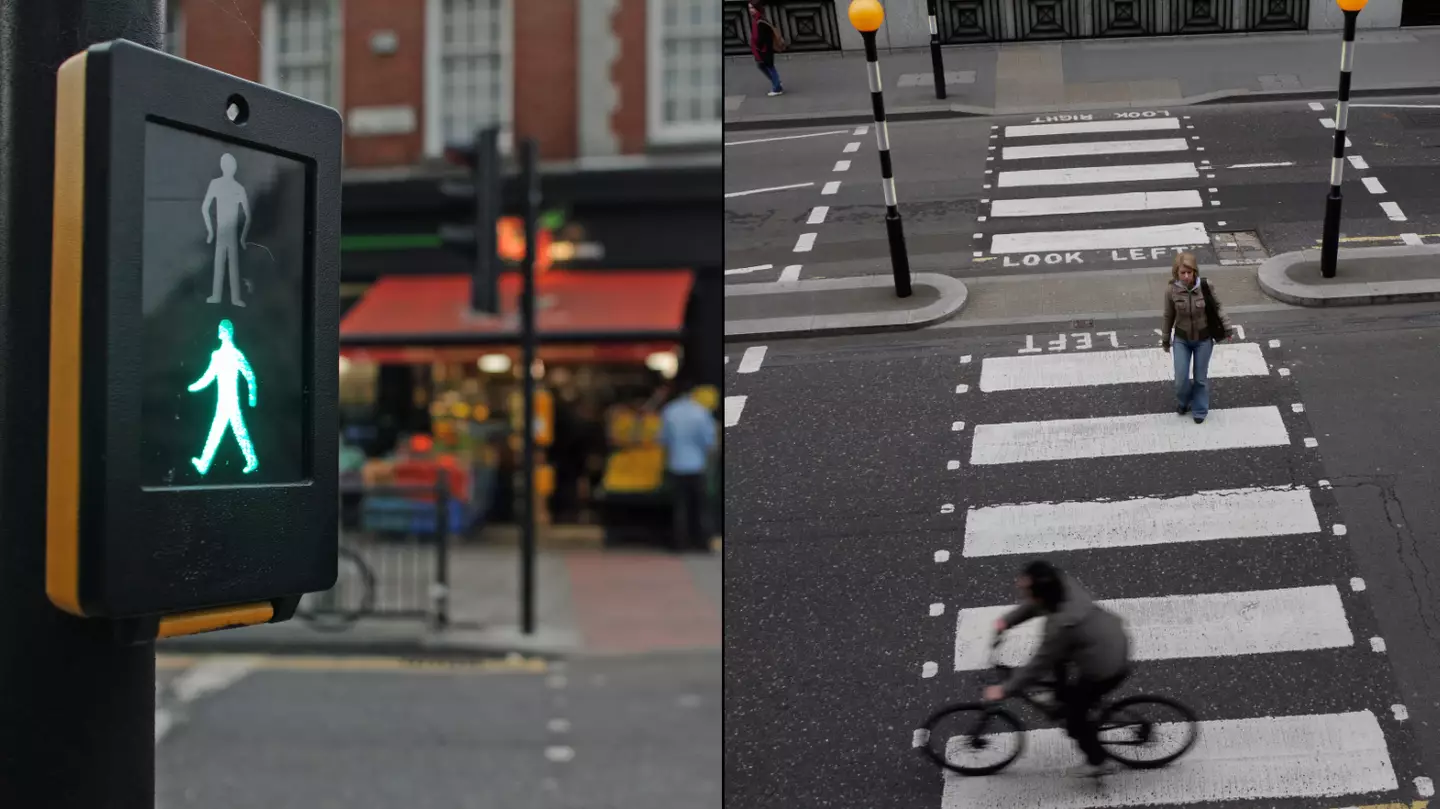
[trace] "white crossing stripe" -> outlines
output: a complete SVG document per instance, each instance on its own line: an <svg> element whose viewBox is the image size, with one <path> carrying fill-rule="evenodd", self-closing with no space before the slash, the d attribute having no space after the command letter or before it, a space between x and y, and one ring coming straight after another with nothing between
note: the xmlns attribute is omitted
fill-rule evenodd
<svg viewBox="0 0 1440 809"><path fill-rule="evenodd" d="M1254 488L1203 491L1178 497L1144 497L1116 500L1005 504L971 508L965 518L964 557L1037 554L1066 551L1106 549L1241 538L1252 538L1316 534L1322 529L1307 487L1258 487ZM1176 428L1205 428L1170 416Z"/></svg>
<svg viewBox="0 0 1440 809"><path fill-rule="evenodd" d="M1392 221L1407 221L1407 217L1400 208L1398 203L1392 201L1380 202L1380 206Z"/></svg>
<svg viewBox="0 0 1440 809"><path fill-rule="evenodd" d="M808 252L812 250L818 234L811 231L811 233L802 233L798 238L796 244L793 249L794 252Z"/></svg>
<svg viewBox="0 0 1440 809"><path fill-rule="evenodd" d="M1399 787L1377 716L1368 710L1348 713L1201 721L1194 747L1173 765L1155 770L1121 769L1106 778L1103 789L1058 774L1079 759L1073 743L1060 728L1027 731L1024 754L999 776L976 778L945 771L942 809L999 809L1003 807L1044 807L1048 809L1095 809L1102 807L1181 804L1287 798L1330 798L1386 792ZM948 745L961 745L962 737L951 737Z"/></svg>
<svg viewBox="0 0 1440 809"><path fill-rule="evenodd" d="M738 396L728 396L724 398L724 426L728 428L738 424L747 400L747 396L742 395Z"/></svg>
<svg viewBox="0 0 1440 809"><path fill-rule="evenodd" d="M1352 155L1347 157L1347 159L1354 168L1361 170L1368 170L1369 166L1361 155Z"/></svg>
<svg viewBox="0 0 1440 809"><path fill-rule="evenodd" d="M1169 247L1206 244L1209 240L1205 225L1200 222L1182 223L1139 227L1011 233L993 235L990 248L991 254L1005 254L1117 249L1139 247Z"/></svg>
<svg viewBox="0 0 1440 809"><path fill-rule="evenodd" d="M738 373L746 374L753 373L759 370L763 363L767 350L767 346L753 346L746 349L737 369Z"/></svg>
<svg viewBox="0 0 1440 809"><path fill-rule="evenodd" d="M1385 188L1378 178L1372 177L1364 177L1361 182L1369 192L1376 195L1381 195L1386 193Z"/></svg>
<svg viewBox="0 0 1440 809"><path fill-rule="evenodd" d="M1172 381L1174 374L1172 357L1158 347L1101 352L990 357L983 361L979 385L982 392L1069 388L1121 384ZM1269 375L1269 369L1258 343L1223 343L1215 346L1209 372L1210 378L1221 378Z"/></svg>
<svg viewBox="0 0 1440 809"><path fill-rule="evenodd" d="M998 176L998 187L1022 187L1052 185L1068 185L1113 182L1132 182L1198 178L1199 174L1193 162L1183 163L1165 163L1010 171L1001 172Z"/></svg>
<svg viewBox="0 0 1440 809"><path fill-rule="evenodd" d="M1138 119L1045 124L1015 125L1005 127L1005 137L1013 137L1109 133L1125 131L1146 131L1177 130L1181 127L1179 119L1171 118L1157 118L1153 119Z"/></svg>
<svg viewBox="0 0 1440 809"><path fill-rule="evenodd" d="M1290 440L1278 408L1273 406L1213 410L1203 425L1197 425L1186 419L1177 418L1173 411L1156 414L978 425L975 429L970 464L981 465L1139 455L1288 445Z"/></svg>
<svg viewBox="0 0 1440 809"><path fill-rule="evenodd" d="M1114 194L996 200L992 206L991 215L998 217L1018 217L1048 215L1061 215L1103 212L1158 210L1204 207L1198 190L1183 191L1135 192Z"/></svg>
<svg viewBox="0 0 1440 809"><path fill-rule="evenodd" d="M1347 622L1339 590L1333 584L1283 589L1104 600L1096 603L1123 619L1131 645L1131 660L1139 661L1238 656L1348 647L1356 643ZM955 649L955 671L987 670L995 621L1014 608L1014 604L959 610ZM1046 619L1039 617L1010 630L1000 656L1007 665L1023 665L1038 648Z"/></svg>
<svg viewBox="0 0 1440 809"><path fill-rule="evenodd" d="M1190 143L1183 138L1082 142L1074 142L1029 146L1007 146L1002 149L1002 159L1009 160L1123 154L1134 154L1187 151Z"/></svg>
<svg viewBox="0 0 1440 809"><path fill-rule="evenodd" d="M1423 246L1424 242L1422 238L1418 234L1412 233L1406 233L1399 236L1404 244L1412 246Z"/></svg>

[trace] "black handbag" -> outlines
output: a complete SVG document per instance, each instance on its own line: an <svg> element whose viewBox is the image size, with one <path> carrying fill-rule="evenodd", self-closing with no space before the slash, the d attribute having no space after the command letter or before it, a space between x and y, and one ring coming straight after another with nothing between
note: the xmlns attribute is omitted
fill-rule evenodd
<svg viewBox="0 0 1440 809"><path fill-rule="evenodd" d="M1211 339L1217 342L1225 340L1227 336L1223 322L1220 316L1221 304L1215 296L1207 280L1202 278L1200 282L1201 291L1205 301L1204 314L1208 333Z"/></svg>

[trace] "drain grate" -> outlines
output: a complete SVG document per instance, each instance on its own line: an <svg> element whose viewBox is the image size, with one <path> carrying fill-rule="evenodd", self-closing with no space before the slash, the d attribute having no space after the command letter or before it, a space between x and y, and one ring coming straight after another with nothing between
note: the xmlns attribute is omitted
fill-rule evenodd
<svg viewBox="0 0 1440 809"><path fill-rule="evenodd" d="M1220 265L1227 266L1249 265L1262 263L1269 256L1256 231L1225 231L1211 233L1212 245Z"/></svg>

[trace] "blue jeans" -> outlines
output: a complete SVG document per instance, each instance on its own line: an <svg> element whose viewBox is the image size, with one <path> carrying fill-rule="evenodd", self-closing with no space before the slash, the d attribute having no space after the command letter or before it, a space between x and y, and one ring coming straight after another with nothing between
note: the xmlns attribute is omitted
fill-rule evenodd
<svg viewBox="0 0 1440 809"><path fill-rule="evenodd" d="M1210 387L1208 377L1208 368L1215 341L1208 338L1200 340L1175 339L1172 345L1177 405L1189 406L1194 416L1203 419L1208 415ZM1190 375L1193 361L1193 383Z"/></svg>
<svg viewBox="0 0 1440 809"><path fill-rule="evenodd" d="M775 92L781 92L783 88L780 79L777 69L773 64L769 64L763 61L756 61L758 69L769 78L772 84L772 90Z"/></svg>

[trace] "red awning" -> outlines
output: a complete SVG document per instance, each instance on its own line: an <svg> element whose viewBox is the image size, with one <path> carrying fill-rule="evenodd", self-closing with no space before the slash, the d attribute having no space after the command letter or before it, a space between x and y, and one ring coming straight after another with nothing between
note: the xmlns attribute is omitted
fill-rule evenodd
<svg viewBox="0 0 1440 809"><path fill-rule="evenodd" d="M689 271L550 271L537 278L537 328L541 341L583 343L610 342L658 342L679 340L693 277ZM522 281L517 273L504 273L499 280L500 315L492 316L470 312L470 279L464 275L394 276L381 278L347 314L341 324L341 347L455 346L515 343L519 336L518 299Z"/></svg>

